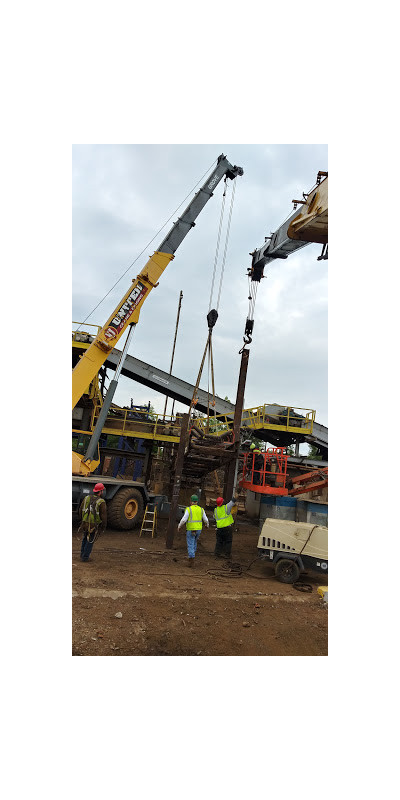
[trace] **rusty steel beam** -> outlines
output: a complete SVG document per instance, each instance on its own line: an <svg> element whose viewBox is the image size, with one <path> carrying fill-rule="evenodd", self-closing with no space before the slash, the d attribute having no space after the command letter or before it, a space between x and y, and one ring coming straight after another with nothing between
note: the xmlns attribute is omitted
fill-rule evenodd
<svg viewBox="0 0 400 800"><path fill-rule="evenodd" d="M315 490L324 488L324 487L328 486L328 479L310 484L306 484L301 487L294 488L294 489L289 491L289 495L292 496L309 493Z"/></svg>
<svg viewBox="0 0 400 800"><path fill-rule="evenodd" d="M250 350L243 348L239 372L238 382L233 425L233 438L235 450L235 457L228 465L225 470L224 491L224 498L227 502L231 499L237 474L237 466L239 454L240 440L240 431L243 408L246 379Z"/></svg>
<svg viewBox="0 0 400 800"><path fill-rule="evenodd" d="M176 460L174 480L168 525L166 537L166 547L170 549L173 547L174 534L177 524L176 520L183 467L188 431L189 414L183 414L181 424L181 433Z"/></svg>
<svg viewBox="0 0 400 800"><path fill-rule="evenodd" d="M318 478L326 479L328 472L328 467L314 470L313 471L299 475L295 477L292 477L292 481L293 485L302 483L307 481L311 479Z"/></svg>

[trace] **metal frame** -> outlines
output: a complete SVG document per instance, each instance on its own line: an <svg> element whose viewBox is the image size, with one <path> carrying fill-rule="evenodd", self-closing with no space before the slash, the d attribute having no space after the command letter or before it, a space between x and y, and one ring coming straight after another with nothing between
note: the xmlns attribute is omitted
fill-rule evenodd
<svg viewBox="0 0 400 800"><path fill-rule="evenodd" d="M250 452L244 454L242 479L239 484L244 488L262 494L268 494L280 496L288 495L288 489L286 488L287 466L288 457L285 448L276 447L272 447L260 454L254 454ZM263 464L261 468L256 468L256 458L263 457ZM272 479L279 485L271 486L269 482ZM257 483L255 479L257 475Z"/></svg>

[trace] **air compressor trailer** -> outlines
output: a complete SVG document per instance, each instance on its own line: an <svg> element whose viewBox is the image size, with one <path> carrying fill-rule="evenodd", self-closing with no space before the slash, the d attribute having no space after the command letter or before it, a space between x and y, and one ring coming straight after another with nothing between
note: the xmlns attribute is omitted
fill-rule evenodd
<svg viewBox="0 0 400 800"><path fill-rule="evenodd" d="M258 540L258 553L260 558L267 559L274 566L276 578L284 583L293 583L297 581L301 572L307 569L320 573L327 574L328 570L328 527L307 523L273 519L265 519Z"/></svg>

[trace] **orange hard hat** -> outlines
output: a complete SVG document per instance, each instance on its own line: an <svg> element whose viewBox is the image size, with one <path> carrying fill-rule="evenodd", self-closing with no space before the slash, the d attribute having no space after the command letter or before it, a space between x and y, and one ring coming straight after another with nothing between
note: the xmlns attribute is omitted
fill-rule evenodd
<svg viewBox="0 0 400 800"><path fill-rule="evenodd" d="M216 500L217 505L220 506L222 505L224 501L222 497L218 497Z"/></svg>
<svg viewBox="0 0 400 800"><path fill-rule="evenodd" d="M103 484L101 483L97 483L94 487L93 491L96 493L103 491L105 488Z"/></svg>

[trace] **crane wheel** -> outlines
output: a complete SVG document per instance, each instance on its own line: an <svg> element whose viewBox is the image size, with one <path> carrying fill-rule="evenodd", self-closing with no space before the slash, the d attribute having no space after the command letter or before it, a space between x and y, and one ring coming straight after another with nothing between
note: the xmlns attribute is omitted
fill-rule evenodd
<svg viewBox="0 0 400 800"><path fill-rule="evenodd" d="M107 503L107 527L122 530L129 530L138 526L141 522L143 515L144 507L143 498L139 490L127 487L119 490L113 499Z"/></svg>
<svg viewBox="0 0 400 800"><path fill-rule="evenodd" d="M278 579L280 581L287 584L292 584L298 580L300 574L300 570L298 565L295 561L288 559L281 558L276 564L275 569L275 575Z"/></svg>

